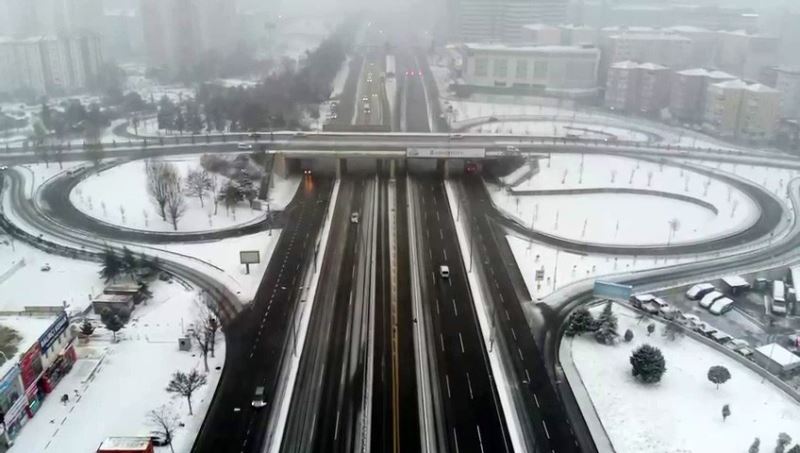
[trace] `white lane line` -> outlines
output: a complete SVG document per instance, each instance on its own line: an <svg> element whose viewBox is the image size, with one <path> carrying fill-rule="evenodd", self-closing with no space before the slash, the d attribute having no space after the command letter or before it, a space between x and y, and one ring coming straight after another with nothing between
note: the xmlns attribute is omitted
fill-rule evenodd
<svg viewBox="0 0 800 453"><path fill-rule="evenodd" d="M430 248L428 250L429 254L429 258L432 262L433 257L432 259L432 252Z"/></svg>
<svg viewBox="0 0 800 453"><path fill-rule="evenodd" d="M458 312L455 299L453 297L452 302L454 313L456 317L458 316Z"/></svg>
<svg viewBox="0 0 800 453"><path fill-rule="evenodd" d="M435 211L437 220L437 222L440 221L440 216L438 211Z"/></svg>
<svg viewBox="0 0 800 453"><path fill-rule="evenodd" d="M446 250L443 249L443 253L444 259L446 262L448 258L447 259L447 255Z"/></svg>
<svg viewBox="0 0 800 453"><path fill-rule="evenodd" d="M445 350L443 339L443 335L444 334L440 333L440 346L442 351L444 352Z"/></svg>
<svg viewBox="0 0 800 453"><path fill-rule="evenodd" d="M499 291L499 285L497 281L498 280L494 280L494 285Z"/></svg>
<svg viewBox="0 0 800 453"><path fill-rule="evenodd" d="M462 336L460 332L459 331L458 337L459 335L459 340L462 354L465 353L465 350Z"/></svg>
<svg viewBox="0 0 800 453"><path fill-rule="evenodd" d="M504 297L503 297L502 293L499 293L499 297L502 303L505 303Z"/></svg>
<svg viewBox="0 0 800 453"><path fill-rule="evenodd" d="M511 327L511 332L513 337L516 343L517 340L517 336L513 327Z"/></svg>
<svg viewBox="0 0 800 453"><path fill-rule="evenodd" d="M508 312L507 309L504 309L507 320L511 321L510 320L510 317Z"/></svg>
<svg viewBox="0 0 800 453"><path fill-rule="evenodd" d="M451 398L451 390L449 382L449 375L445 374L446 380L446 384L448 396L448 398Z"/></svg>
<svg viewBox="0 0 800 453"><path fill-rule="evenodd" d="M545 432L546 436L548 440L550 439L550 435L545 421L543 419L542 424L543 425Z"/></svg>
<svg viewBox="0 0 800 453"><path fill-rule="evenodd" d="M519 347L517 348L518 354L521 360L523 359L523 355Z"/></svg>
<svg viewBox="0 0 800 453"><path fill-rule="evenodd" d="M479 443L481 453L484 453L485 451L482 442L482 437L480 428L477 424L476 427Z"/></svg>
<svg viewBox="0 0 800 453"><path fill-rule="evenodd" d="M438 315L440 314L440 309L438 297L435 300L437 316Z"/></svg>
<svg viewBox="0 0 800 453"><path fill-rule="evenodd" d="M537 406L537 408L540 408L540 404L537 396L534 392L533 397L534 395L535 402Z"/></svg>
<svg viewBox="0 0 800 453"><path fill-rule="evenodd" d="M470 397L470 399L474 399L473 390L471 385L471 381L470 377L469 372L466 372L466 375L468 386Z"/></svg>
<svg viewBox="0 0 800 453"><path fill-rule="evenodd" d="M527 368L525 370L526 380L529 384L531 381L531 379L529 374Z"/></svg>
<svg viewBox="0 0 800 453"><path fill-rule="evenodd" d="M460 452L459 451L458 438L457 433L455 427L453 429L453 433L455 448L456 453Z"/></svg>
<svg viewBox="0 0 800 453"><path fill-rule="evenodd" d="M440 229L439 228L439 232L441 240L444 240L443 235L443 231Z"/></svg>
<svg viewBox="0 0 800 453"><path fill-rule="evenodd" d="M340 412L338 409L337 412L335 427L335 434L334 439L336 440L338 437L338 431L340 416Z"/></svg>

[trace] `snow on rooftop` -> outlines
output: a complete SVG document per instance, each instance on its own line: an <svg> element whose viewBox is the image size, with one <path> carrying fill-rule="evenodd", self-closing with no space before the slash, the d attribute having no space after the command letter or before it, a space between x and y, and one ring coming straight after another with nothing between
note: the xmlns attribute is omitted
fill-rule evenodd
<svg viewBox="0 0 800 453"><path fill-rule="evenodd" d="M529 30L559 30L559 27L557 27L545 24L539 23L536 23L532 24L527 24L522 26L522 28Z"/></svg>
<svg viewBox="0 0 800 453"><path fill-rule="evenodd" d="M640 70L641 69L648 70L665 70L668 68L667 67L655 63L647 62L639 65Z"/></svg>
<svg viewBox="0 0 800 453"><path fill-rule="evenodd" d="M109 437L100 445L99 449L111 451L129 451L132 449L144 449L150 446L150 439L146 437Z"/></svg>
<svg viewBox="0 0 800 453"><path fill-rule="evenodd" d="M748 85L747 90L755 92L768 93L779 93L779 91L775 89L765 85L758 83L754 83L756 84Z"/></svg>
<svg viewBox="0 0 800 453"><path fill-rule="evenodd" d="M712 86L729 89L744 89L748 87L747 83L740 79L734 79L713 84Z"/></svg>
<svg viewBox="0 0 800 453"><path fill-rule="evenodd" d="M782 346L776 343L772 343L756 348L756 351L783 367L800 364L800 358L796 355Z"/></svg>
<svg viewBox="0 0 800 453"><path fill-rule="evenodd" d="M4 376L12 367L18 363L21 357L45 332L52 324L56 318L55 316L47 317L13 316L4 316L0 318L0 325L14 329L18 333L21 338L18 344L16 353L12 356L0 366L0 377Z"/></svg>
<svg viewBox="0 0 800 453"><path fill-rule="evenodd" d="M466 43L461 46L466 49L476 51L493 51L504 52L527 53L566 53L593 54L599 52L595 47L573 46L552 45L542 46L513 46L502 44Z"/></svg>
<svg viewBox="0 0 800 453"><path fill-rule="evenodd" d="M733 287L749 287L749 282L740 276L727 276L722 279L728 286Z"/></svg>

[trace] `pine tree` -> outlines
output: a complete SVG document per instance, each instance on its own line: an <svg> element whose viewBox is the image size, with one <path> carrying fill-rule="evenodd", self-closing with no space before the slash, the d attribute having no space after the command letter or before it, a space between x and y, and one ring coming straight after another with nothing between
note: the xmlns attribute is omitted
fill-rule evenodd
<svg viewBox="0 0 800 453"><path fill-rule="evenodd" d="M84 320L80 328L80 332L84 335L86 336L90 336L94 333L95 328L88 319L84 319Z"/></svg>
<svg viewBox="0 0 800 453"><path fill-rule="evenodd" d="M119 256L111 249L107 248L103 253L103 262L102 267L99 273L106 283L108 283L118 277L123 270L123 263Z"/></svg>
<svg viewBox="0 0 800 453"><path fill-rule="evenodd" d="M660 350L647 344L644 344L634 351L630 359L632 367L632 375L645 383L655 383L660 381L662 376L666 372L665 360Z"/></svg>
<svg viewBox="0 0 800 453"><path fill-rule="evenodd" d="M722 407L722 411L723 421L726 421L727 417L731 415L731 411L730 408L728 404L726 404Z"/></svg>
<svg viewBox="0 0 800 453"><path fill-rule="evenodd" d="M608 301L597 321L597 329L595 333L595 339L600 343L609 345L614 343L615 339L618 337L617 328L618 323L616 315L613 312L612 302Z"/></svg>
<svg viewBox="0 0 800 453"><path fill-rule="evenodd" d="M629 342L633 340L634 336L633 331L632 333L631 329L627 329L624 335L624 340L627 342Z"/></svg>
<svg viewBox="0 0 800 453"><path fill-rule="evenodd" d="M724 383L732 377L728 369L723 366L712 366L709 370L707 376L708 380L716 384L717 389L719 389L719 385Z"/></svg>
<svg viewBox="0 0 800 453"><path fill-rule="evenodd" d="M759 453L760 447L760 439L757 437L751 445L748 450L748 453Z"/></svg>
<svg viewBox="0 0 800 453"><path fill-rule="evenodd" d="M123 247L123 254L121 260L121 271L129 276L130 279L135 281L136 274L139 268L139 263L137 259L134 255L132 251L126 247Z"/></svg>
<svg viewBox="0 0 800 453"><path fill-rule="evenodd" d="M800 453L800 444L795 444L792 448L787 451L787 453Z"/></svg>
<svg viewBox="0 0 800 453"><path fill-rule="evenodd" d="M775 448L775 453L784 453L786 448L791 442L791 436L785 433L780 433L778 437L777 444Z"/></svg>
<svg viewBox="0 0 800 453"><path fill-rule="evenodd" d="M585 333L594 330L595 325L595 321L590 311L587 308L583 307L574 311L571 315L564 335L571 337Z"/></svg>
<svg viewBox="0 0 800 453"><path fill-rule="evenodd" d="M655 324L656 323L649 323L647 327L648 336L649 336L654 332L656 327Z"/></svg>
<svg viewBox="0 0 800 453"><path fill-rule="evenodd" d="M114 343L117 339L116 334L123 328L130 318L130 313L126 310L116 310L106 309L101 312L101 321L108 330L112 332Z"/></svg>

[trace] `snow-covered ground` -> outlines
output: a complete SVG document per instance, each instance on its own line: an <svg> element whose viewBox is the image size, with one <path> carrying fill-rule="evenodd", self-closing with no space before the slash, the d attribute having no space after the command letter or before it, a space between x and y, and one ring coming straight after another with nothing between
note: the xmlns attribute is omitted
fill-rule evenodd
<svg viewBox="0 0 800 453"><path fill-rule="evenodd" d="M66 301L68 313L83 311L89 304L91 297L100 291L103 285L98 273L100 267L95 263L85 262L48 254L19 241L13 241L13 248L10 236L4 236L0 231L0 311L8 312L15 311L24 311L25 307L62 307ZM49 265L50 271L41 271L44 265Z"/></svg>
<svg viewBox="0 0 800 453"><path fill-rule="evenodd" d="M603 188L618 188L652 190L685 196L709 203L718 209L718 214L707 207L687 201L665 198L653 195L628 194L530 195L515 195L496 186L490 187L491 196L499 208L529 226L533 223L534 229L557 236L583 242L625 245L646 245L693 242L732 233L748 227L757 219L759 212L757 205L744 193L718 180L682 168L615 156L564 154L553 154L549 164L547 159L540 160L538 173L515 187L516 191ZM672 229L674 219L678 222L677 229Z"/></svg>
<svg viewBox="0 0 800 453"><path fill-rule="evenodd" d="M118 343L112 343L110 333L99 327L87 344L78 343L77 351L79 359L71 371L57 386L54 393L45 399L38 413L22 430L10 452L93 452L105 438L111 436L134 436L148 433L157 428L147 422L147 413L164 405L170 406L185 426L178 429L174 441L175 452L189 452L207 410L222 371L215 369L224 363L225 349L223 335L218 335L215 358L209 357L208 383L197 391L192 399L194 416L189 416L186 400L167 393L165 389L173 372L178 371L203 370L202 355L195 349L191 352L179 352L177 341L199 313L196 303L199 295L176 284L157 282L152 285L154 298L135 310L132 320L118 335L121 339ZM70 395L70 401L64 406L57 397L63 393ZM156 450L166 452L169 447Z"/></svg>
<svg viewBox="0 0 800 453"><path fill-rule="evenodd" d="M651 321L638 324L633 311L615 304L614 310L619 319L619 333L629 328L634 332L634 339L629 343L622 342L614 346L599 345L591 336L574 338L571 343L573 359L594 406L616 451L620 453L672 453L745 452L756 436L761 439L761 451L772 451L779 433L784 432L796 439L800 438L800 405L760 376L738 362L689 337L684 337L671 341L660 335L664 325L657 320L656 332L648 338L645 326ZM658 347L665 356L667 370L660 383L652 385L641 384L632 377L629 360L632 350L645 343ZM707 378L708 368L717 365L726 366L733 377L717 389ZM725 404L730 405L732 415L724 422L720 411ZM601 307L594 310L598 314Z"/></svg>
<svg viewBox="0 0 800 453"><path fill-rule="evenodd" d="M114 167L101 173L90 176L76 186L70 194L70 199L77 208L86 214L105 222L134 229L153 231L174 231L171 223L162 219L157 207L147 194L145 168L146 164L145 160L137 160ZM224 206L220 205L215 208L212 193L207 193L202 206L199 198L187 193L185 198L187 209L178 223L178 232L205 231L226 228L251 223L265 216L266 212L249 208L246 202L242 202L228 213ZM275 209L279 209L288 202L293 194L292 187L296 190L299 178L276 183L276 191L270 195L275 201ZM175 166L181 177L185 179L189 171L200 168L200 156L186 156L166 159ZM217 183L220 188L227 182L227 178L217 175Z"/></svg>
<svg viewBox="0 0 800 453"><path fill-rule="evenodd" d="M562 137L573 136L586 139L602 140L614 137L620 140L646 142L650 137L645 133L620 127L610 126L599 126L589 123L572 122L564 120L553 121L549 120L541 121L501 121L483 124L468 128L468 132L473 133L500 134L519 134L552 137Z"/></svg>

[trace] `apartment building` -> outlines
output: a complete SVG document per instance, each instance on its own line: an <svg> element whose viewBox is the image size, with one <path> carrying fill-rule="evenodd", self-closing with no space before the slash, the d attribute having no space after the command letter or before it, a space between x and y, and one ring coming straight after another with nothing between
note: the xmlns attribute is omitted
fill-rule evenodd
<svg viewBox="0 0 800 453"><path fill-rule="evenodd" d="M611 65L607 75L605 98L605 106L612 110L631 114L656 115L667 106L669 101L670 71L667 67L653 63L640 63L632 61L622 61Z"/></svg>
<svg viewBox="0 0 800 453"><path fill-rule="evenodd" d="M735 79L736 77L721 71L701 68L693 68L675 72L672 77L670 89L669 111L673 118L682 123L698 124L703 122L706 106L706 98L709 85Z"/></svg>
<svg viewBox="0 0 800 453"><path fill-rule="evenodd" d="M704 127L710 132L724 138L751 143L763 143L771 141L774 137L778 124L780 113L780 94L777 90L762 84L749 84L739 79L711 84L708 88Z"/></svg>

